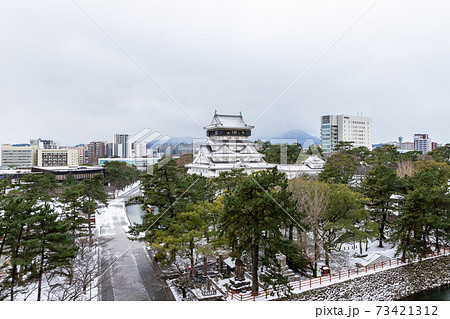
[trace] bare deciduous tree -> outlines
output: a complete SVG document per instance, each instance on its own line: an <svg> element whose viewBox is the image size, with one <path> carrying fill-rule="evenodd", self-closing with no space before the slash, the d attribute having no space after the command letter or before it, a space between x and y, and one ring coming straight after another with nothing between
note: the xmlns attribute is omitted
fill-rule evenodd
<svg viewBox="0 0 450 319"><path fill-rule="evenodd" d="M297 209L300 211L305 211L307 215L306 222L309 226L313 235L314 247L314 263L313 272L314 276L317 276L317 263L320 257L320 247L319 243L321 235L320 233L321 225L329 207L329 188L327 184L314 180L310 181L302 178L296 178L289 181L289 188L297 202Z"/></svg>

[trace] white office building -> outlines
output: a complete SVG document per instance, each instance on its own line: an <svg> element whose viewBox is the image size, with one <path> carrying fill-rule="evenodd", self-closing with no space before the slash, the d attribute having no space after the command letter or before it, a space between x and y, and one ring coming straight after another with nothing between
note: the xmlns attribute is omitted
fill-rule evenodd
<svg viewBox="0 0 450 319"><path fill-rule="evenodd" d="M329 154L333 152L336 145L339 141L348 142L353 142L353 148L363 146L369 148L367 149L372 150L372 121L370 117L355 116L347 115L325 115L321 117L321 137L322 149L325 154Z"/></svg>
<svg viewBox="0 0 450 319"><path fill-rule="evenodd" d="M429 134L415 134L414 137L414 151L418 151L422 153L423 154L425 154L431 151L432 149L432 144L431 140L428 135Z"/></svg>

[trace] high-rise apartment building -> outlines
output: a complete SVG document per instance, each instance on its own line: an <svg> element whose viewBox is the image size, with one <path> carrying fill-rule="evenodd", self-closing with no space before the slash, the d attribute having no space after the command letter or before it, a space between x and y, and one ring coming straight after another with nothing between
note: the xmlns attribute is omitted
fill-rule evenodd
<svg viewBox="0 0 450 319"><path fill-rule="evenodd" d="M429 134L415 134L414 137L414 150L417 151L422 152L420 153L425 154L431 151L432 149L432 144L431 140L428 135Z"/></svg>
<svg viewBox="0 0 450 319"><path fill-rule="evenodd" d="M142 142L138 143L132 143L132 157L141 157L148 156L147 149L147 143L145 142Z"/></svg>
<svg viewBox="0 0 450 319"><path fill-rule="evenodd" d="M10 166L19 168L30 167L36 165L36 156L37 146L15 146L8 144L3 144L1 148L1 165L6 167Z"/></svg>
<svg viewBox="0 0 450 319"><path fill-rule="evenodd" d="M116 156L123 158L128 158L131 154L131 146L129 142L129 140L131 136L128 134L114 134L114 138L113 143L114 144L113 155Z"/></svg>
<svg viewBox="0 0 450 319"><path fill-rule="evenodd" d="M85 145L80 145L76 146L76 148L78 152L78 165L82 165L86 163L86 159L87 145L83 144Z"/></svg>
<svg viewBox="0 0 450 319"><path fill-rule="evenodd" d="M30 146L36 146L40 149L58 149L58 143L52 140L44 140L40 138L35 140L30 140Z"/></svg>
<svg viewBox="0 0 450 319"><path fill-rule="evenodd" d="M106 146L106 157L111 158L109 157L113 157L115 153L117 153L118 152L114 150L118 148L116 147L115 149L115 144L113 143L107 143Z"/></svg>
<svg viewBox="0 0 450 319"><path fill-rule="evenodd" d="M370 151L372 148L372 121L370 117L343 115L325 115L321 117L321 135L322 149L325 154L329 154L333 152L336 144L341 141L348 142L353 142L353 147L358 147L362 146L367 147Z"/></svg>
<svg viewBox="0 0 450 319"><path fill-rule="evenodd" d="M93 164L98 164L98 159L101 158L105 157L106 153L106 144L108 143L101 141L93 141L88 144L88 163Z"/></svg>
<svg viewBox="0 0 450 319"><path fill-rule="evenodd" d="M79 166L79 155L77 149L37 149L37 166L42 167L68 166Z"/></svg>

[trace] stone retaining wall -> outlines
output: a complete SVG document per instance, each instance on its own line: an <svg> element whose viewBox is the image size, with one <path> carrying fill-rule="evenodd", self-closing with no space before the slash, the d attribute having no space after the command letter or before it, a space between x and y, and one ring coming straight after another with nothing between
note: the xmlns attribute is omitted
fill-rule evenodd
<svg viewBox="0 0 450 319"><path fill-rule="evenodd" d="M450 283L450 256L444 256L422 261L364 276L343 282L303 292L290 297L288 300L344 301L353 300L362 300L383 301L398 300L422 291L427 290Z"/></svg>

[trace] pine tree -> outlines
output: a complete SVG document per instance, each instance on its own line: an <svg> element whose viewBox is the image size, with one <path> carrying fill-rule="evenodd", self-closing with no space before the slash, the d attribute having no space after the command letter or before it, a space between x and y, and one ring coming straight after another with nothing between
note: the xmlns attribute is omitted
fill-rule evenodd
<svg viewBox="0 0 450 319"><path fill-rule="evenodd" d="M78 184L72 184L65 187L61 195L59 196L59 200L62 204L62 211L63 217L69 224L69 230L74 237L82 235L82 225L86 220L82 217L83 209L83 203L82 199L83 195L83 190L82 185Z"/></svg>
<svg viewBox="0 0 450 319"><path fill-rule="evenodd" d="M1 245L2 253L9 257L10 266L7 271L7 276L0 284L1 292L9 291L10 301L14 300L17 287L22 284L21 280L25 275L29 274L30 270L29 266L35 257L30 248L30 219L35 211L35 201L29 201L22 197L8 196L3 202L1 207L4 212L1 218L3 237ZM0 299L7 298L4 294Z"/></svg>
<svg viewBox="0 0 450 319"><path fill-rule="evenodd" d="M339 251L342 243L353 241L359 241L366 240L375 236L378 232L376 228L377 224L370 221L369 214L364 207L367 200L362 194L352 191L347 185L331 185L329 194L330 198L330 206L324 218L322 239L323 237L323 246L326 253L326 264L329 265L329 256L332 251Z"/></svg>
<svg viewBox="0 0 450 319"><path fill-rule="evenodd" d="M383 165L377 165L371 170L366 178L361 184L361 188L366 197L369 198L368 206L374 216L378 220L379 226L379 247L383 247L383 242L386 238L385 233L385 228L388 217L392 212L395 201L391 196L395 194L399 187L399 182L395 171L388 167Z"/></svg>
<svg viewBox="0 0 450 319"><path fill-rule="evenodd" d="M400 154L397 149L394 145L382 145L384 146L373 149L367 159L368 164L375 165L382 165L387 166L394 169L397 162L399 160Z"/></svg>
<svg viewBox="0 0 450 319"><path fill-rule="evenodd" d="M81 188L82 198L81 203L83 212L86 216L88 221L88 226L89 246L93 245L92 237L92 233L91 218L95 213L98 207L98 203L102 204L107 205L107 200L108 196L105 190L104 182L104 178L102 174L97 174L91 178L83 180L81 183Z"/></svg>
<svg viewBox="0 0 450 319"><path fill-rule="evenodd" d="M36 199L42 201L48 202L52 200L52 196L57 186L57 182L55 176L52 174L47 172L42 175L35 175L31 174L22 176L18 185L19 189L21 193L26 199L31 200Z"/></svg>
<svg viewBox="0 0 450 319"><path fill-rule="evenodd" d="M78 249L75 244L74 239L69 231L70 223L60 217L49 204L40 205L30 219L31 232L28 244L33 255L37 255L36 262L36 267L29 279L37 278L38 282L38 290L37 301L41 300L42 285L43 275L49 273L49 279L58 273L53 272L63 266L68 266L75 257Z"/></svg>
<svg viewBox="0 0 450 319"><path fill-rule="evenodd" d="M260 260L267 268L276 265L275 254L281 250L285 241L282 229L293 223L289 215L295 218L297 214L294 201L290 199L291 195L287 188L287 181L283 173L278 172L275 167L273 170L254 173L243 180L241 184L233 192L224 195L224 212L220 224L221 233L227 240L234 256L240 258L246 255L251 258L252 290L255 294L259 289L258 267ZM276 285L285 279L278 276L266 278L268 284ZM264 257L260 259L260 250L268 252Z"/></svg>
<svg viewBox="0 0 450 319"><path fill-rule="evenodd" d="M72 173L69 173L64 179L62 183L65 187L73 186L73 185L77 184L78 181L77 181Z"/></svg>
<svg viewBox="0 0 450 319"><path fill-rule="evenodd" d="M397 252L404 257L420 254L429 250L430 238L434 234L435 245L438 250L440 247L440 240L445 242L449 240L450 219L449 215L450 199L450 195L448 191L448 180L450 176L450 167L448 164L431 161L420 161L415 165L418 170L412 177L403 177L407 180L404 200L401 204L401 208L400 213L395 225L395 230L394 237L399 243L399 248Z"/></svg>
<svg viewBox="0 0 450 319"><path fill-rule="evenodd" d="M154 229L158 229L167 230L170 226L174 217L177 213L185 211L186 205L190 203L197 203L206 200L211 201L214 193L207 187L208 183L207 178L196 175L185 175L174 159L169 159L164 161L165 165L159 165L154 170L152 175L148 174L141 175L141 188L143 195L140 199L146 209L150 207L157 207L159 211L159 215L151 214L144 214L142 225L135 225L130 228L130 234L136 239L152 242L155 234ZM142 232L146 233L144 237L138 237Z"/></svg>
<svg viewBox="0 0 450 319"><path fill-rule="evenodd" d="M124 162L114 161L106 161L103 166L105 167L106 171L106 176L105 181L112 186L114 190L122 189L127 186L137 181L140 174L135 165L130 165Z"/></svg>
<svg viewBox="0 0 450 319"><path fill-rule="evenodd" d="M327 158L326 163L323 168L323 171L319 173L319 180L329 183L345 184L349 184L358 168L359 164L357 160L355 155L345 154L347 153L336 153Z"/></svg>

